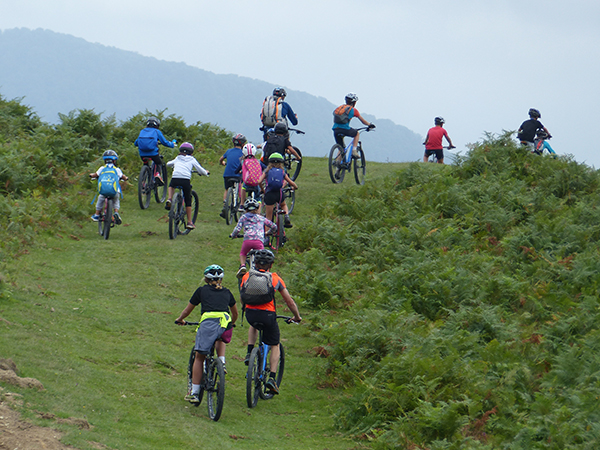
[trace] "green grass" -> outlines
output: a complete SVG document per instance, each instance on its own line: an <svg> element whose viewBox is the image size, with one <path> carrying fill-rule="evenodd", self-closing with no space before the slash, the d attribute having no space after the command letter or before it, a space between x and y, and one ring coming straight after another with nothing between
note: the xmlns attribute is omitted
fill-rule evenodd
<svg viewBox="0 0 600 450"><path fill-rule="evenodd" d="M311 312L300 302L300 310L306 322L301 326L281 326L287 357L281 395L270 401L260 401L255 409L247 408L245 398L245 356L247 325L237 328L227 351L228 368L225 407L219 423L208 420L205 402L197 409L184 402L187 358L194 339L194 330L175 326L173 322L200 282L205 266L214 262L226 268L224 284L235 292L235 275L241 241L226 238L231 230L219 216L223 191L222 168L198 159L213 172L210 178L194 176L193 185L200 197L200 211L196 231L169 241L166 211L153 201L148 211L139 209L135 187L126 189L121 208L124 224L112 230L110 239L104 242L91 220L73 224L71 232L47 235L10 263L7 278L10 294L0 298L0 357L13 359L22 375L40 380L46 388L42 392L6 387L25 396L24 414L37 424L49 424L35 417L35 411L50 412L58 416L86 418L94 428L84 431L68 425L55 425L66 432L63 442L81 449L95 448L94 441L115 449L190 448L221 449L225 448L332 449L363 448L369 443L351 441L333 428L332 412L352 392L321 387L318 376L326 364L310 350L319 343L309 324L318 312ZM325 202L339 196L353 195L353 178L347 178L342 186L330 183L325 158L305 158L292 218L296 228L289 231L290 245L279 253L274 269L286 279L288 263L294 259L294 234ZM368 163L367 183L372 183L397 169L400 165ZM93 194L91 187L88 195L81 195L81 208L94 212L89 202ZM294 285L287 286L294 296ZM133 179L138 174L126 173Z"/></svg>

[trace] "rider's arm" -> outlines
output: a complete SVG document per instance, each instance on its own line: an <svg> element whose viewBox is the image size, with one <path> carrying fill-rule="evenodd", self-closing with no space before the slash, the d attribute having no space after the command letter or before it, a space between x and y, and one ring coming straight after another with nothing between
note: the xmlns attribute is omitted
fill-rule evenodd
<svg viewBox="0 0 600 450"><path fill-rule="evenodd" d="M175 144L171 141L166 140L166 139L160 130L156 130L158 139L162 145L166 146L167 147L173 148Z"/></svg>
<svg viewBox="0 0 600 450"><path fill-rule="evenodd" d="M219 164L222 165L226 165L226 159L225 155L224 155L219 158Z"/></svg>
<svg viewBox="0 0 600 450"><path fill-rule="evenodd" d="M299 323L302 319L299 313L298 307L286 288L283 288L279 291L282 296L286 304L290 310L294 315L294 320Z"/></svg>
<svg viewBox="0 0 600 450"><path fill-rule="evenodd" d="M446 132L445 137L446 139L449 144L449 147L454 148L454 146L448 134Z"/></svg>
<svg viewBox="0 0 600 450"><path fill-rule="evenodd" d="M294 126L298 124L298 121L297 116L294 112L289 104L285 102L283 102L282 117L287 117L292 124Z"/></svg>
<svg viewBox="0 0 600 450"><path fill-rule="evenodd" d="M185 309L181 312L180 316L176 319L175 323L182 323L186 317L190 316L189 315L194 309L196 305L193 304L189 302Z"/></svg>
<svg viewBox="0 0 600 450"><path fill-rule="evenodd" d="M200 175L209 175L209 171L208 171L202 167L198 161L194 159L193 162L193 166Z"/></svg>
<svg viewBox="0 0 600 450"><path fill-rule="evenodd" d="M301 158L299 154L297 153L293 147L294 146L289 145L286 149L287 152L293 155L294 155L297 160L301 160Z"/></svg>
<svg viewBox="0 0 600 450"><path fill-rule="evenodd" d="M234 304L234 305L230 307L230 309L232 320L232 322L234 325L238 318L238 312L237 305Z"/></svg>
<svg viewBox="0 0 600 450"><path fill-rule="evenodd" d="M287 175L289 174L285 174L284 179L286 182L292 186L294 190L298 189L298 187L294 181Z"/></svg>

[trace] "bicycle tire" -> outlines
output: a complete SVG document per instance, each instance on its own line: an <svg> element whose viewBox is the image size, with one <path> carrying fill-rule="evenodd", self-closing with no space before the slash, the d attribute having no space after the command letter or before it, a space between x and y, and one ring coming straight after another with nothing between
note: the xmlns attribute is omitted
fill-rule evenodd
<svg viewBox="0 0 600 450"><path fill-rule="evenodd" d="M98 220L98 234L103 237L104 216L104 212L102 211L101 210L100 217Z"/></svg>
<svg viewBox="0 0 600 450"><path fill-rule="evenodd" d="M284 222L284 213L282 213L284 212L278 213L277 225L276 248L278 249L282 248L286 241Z"/></svg>
<svg viewBox="0 0 600 450"><path fill-rule="evenodd" d="M356 184L360 185L364 185L365 181L366 169L366 160L361 146L357 149L359 154L358 157L354 158L353 164L354 168L354 173Z"/></svg>
<svg viewBox="0 0 600 450"><path fill-rule="evenodd" d="M143 210L148 208L150 203L151 185L150 168L145 163L140 170L138 181L138 199L140 207Z"/></svg>
<svg viewBox="0 0 600 450"><path fill-rule="evenodd" d="M339 144L335 144L331 149L329 155L329 159L328 163L329 167L329 173L331 181L335 184L342 183L345 175L345 169L341 165L344 158L345 151Z"/></svg>
<svg viewBox="0 0 600 450"><path fill-rule="evenodd" d="M295 181L299 175L302 165L302 154L299 148L295 146L292 146L295 151L297 152L300 157L300 161L293 155L285 152L284 168L285 166L286 171L292 180Z"/></svg>
<svg viewBox="0 0 600 450"><path fill-rule="evenodd" d="M198 216L199 208L199 200L198 196L196 192L192 190L191 192L192 212L192 223L194 223L195 225ZM191 230L187 230L189 234L189 232Z"/></svg>
<svg viewBox="0 0 600 450"><path fill-rule="evenodd" d="M104 223L103 230L103 236L105 240L108 240L109 238L112 223L113 205L113 199L108 197L105 201L105 211L103 223Z"/></svg>
<svg viewBox="0 0 600 450"><path fill-rule="evenodd" d="M207 397L207 408L210 419L214 421L218 421L221 415L224 403L225 387L225 374L223 364L223 362L216 356L208 366L204 376L206 377L205 382Z"/></svg>
<svg viewBox="0 0 600 450"><path fill-rule="evenodd" d="M183 203L183 198L180 192L176 192L174 195L171 209L169 213L169 235L170 239L174 239L180 234L187 234L186 231L188 231L185 227L185 209Z"/></svg>
<svg viewBox="0 0 600 450"><path fill-rule="evenodd" d="M161 166L162 170L163 186L158 186L155 182L154 191L155 199L157 203L163 203L166 199L168 188L168 175L167 168L164 162Z"/></svg>
<svg viewBox="0 0 600 450"><path fill-rule="evenodd" d="M253 408L256 406L261 390L260 369L261 364L260 357L259 348L255 346L250 355L247 373L246 376L246 394L247 404L249 408Z"/></svg>
<svg viewBox="0 0 600 450"><path fill-rule="evenodd" d="M225 202L226 210L226 216L225 218L227 226L231 224L231 211L232 205L234 201L234 196L233 187L229 187L227 190Z"/></svg>
<svg viewBox="0 0 600 450"><path fill-rule="evenodd" d="M188 376L187 388L187 392L190 393L192 392L192 379L193 367L195 359L195 352L194 348L192 348L189 360L187 372ZM201 386L200 391L198 396L200 401L196 404L193 404L193 406L198 407L202 401L203 396L204 392L203 388Z"/></svg>
<svg viewBox="0 0 600 450"><path fill-rule="evenodd" d="M282 382L285 366L285 354L283 344L279 343L280 352L280 356L279 363L275 379L278 387L280 387ZM261 386L260 397L265 400L273 398L274 394L271 393L264 388L264 382ZM265 377L269 375L270 369L270 364L268 361L265 371ZM266 377L265 380L266 383Z"/></svg>
<svg viewBox="0 0 600 450"><path fill-rule="evenodd" d="M285 188L284 191L284 197L286 204L288 207L288 214L292 214L295 204L295 190L290 188Z"/></svg>

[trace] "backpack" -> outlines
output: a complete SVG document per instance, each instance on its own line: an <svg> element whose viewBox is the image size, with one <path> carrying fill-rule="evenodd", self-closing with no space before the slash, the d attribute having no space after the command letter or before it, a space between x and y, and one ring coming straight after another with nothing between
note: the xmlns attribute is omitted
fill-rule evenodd
<svg viewBox="0 0 600 450"><path fill-rule="evenodd" d="M354 108L350 105L342 105L338 107L333 111L334 123L339 124L345 124L349 123L351 118L350 114Z"/></svg>
<svg viewBox="0 0 600 450"><path fill-rule="evenodd" d="M240 296L241 300L244 305L259 305L268 303L274 300L274 289L272 279L272 274L268 272L264 272L254 269L250 269L248 278L242 283L240 290Z"/></svg>
<svg viewBox="0 0 600 450"><path fill-rule="evenodd" d="M267 181L267 189L269 192L278 190L282 189L285 175L285 171L282 169L272 167L268 172L266 177Z"/></svg>
<svg viewBox="0 0 600 450"><path fill-rule="evenodd" d="M103 168L98 177L98 193L106 197L114 197L120 192L119 177L116 168L112 165L108 165Z"/></svg>
<svg viewBox="0 0 600 450"><path fill-rule="evenodd" d="M280 155L285 155L286 146L286 142L287 138L282 135L275 135L270 136L264 146L262 159L265 164L268 164L268 160L271 154L276 152L282 154Z"/></svg>
<svg viewBox="0 0 600 450"><path fill-rule="evenodd" d="M261 114L261 120L264 126L273 127L276 123L284 121L282 114L282 105L280 105L281 97L269 96L264 99Z"/></svg>
<svg viewBox="0 0 600 450"><path fill-rule="evenodd" d="M137 139L137 146L140 151L152 151L156 149L158 140L156 130L153 128L146 128L141 130L139 135Z"/></svg>
<svg viewBox="0 0 600 450"><path fill-rule="evenodd" d="M260 162L254 158L244 159L242 168L243 176L243 181L246 185L251 187L258 186L258 182L262 174L262 168Z"/></svg>

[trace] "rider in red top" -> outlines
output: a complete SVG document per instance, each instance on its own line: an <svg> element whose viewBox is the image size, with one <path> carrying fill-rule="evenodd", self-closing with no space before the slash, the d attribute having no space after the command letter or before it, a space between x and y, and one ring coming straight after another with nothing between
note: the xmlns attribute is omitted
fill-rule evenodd
<svg viewBox="0 0 600 450"><path fill-rule="evenodd" d="M442 141L445 136L450 148L455 148L447 132L443 127L445 120L441 117L436 117L434 120L435 126L429 129L424 144L426 150L423 159L424 163L428 161L430 155L436 153L437 163L443 164L444 158Z"/></svg>

